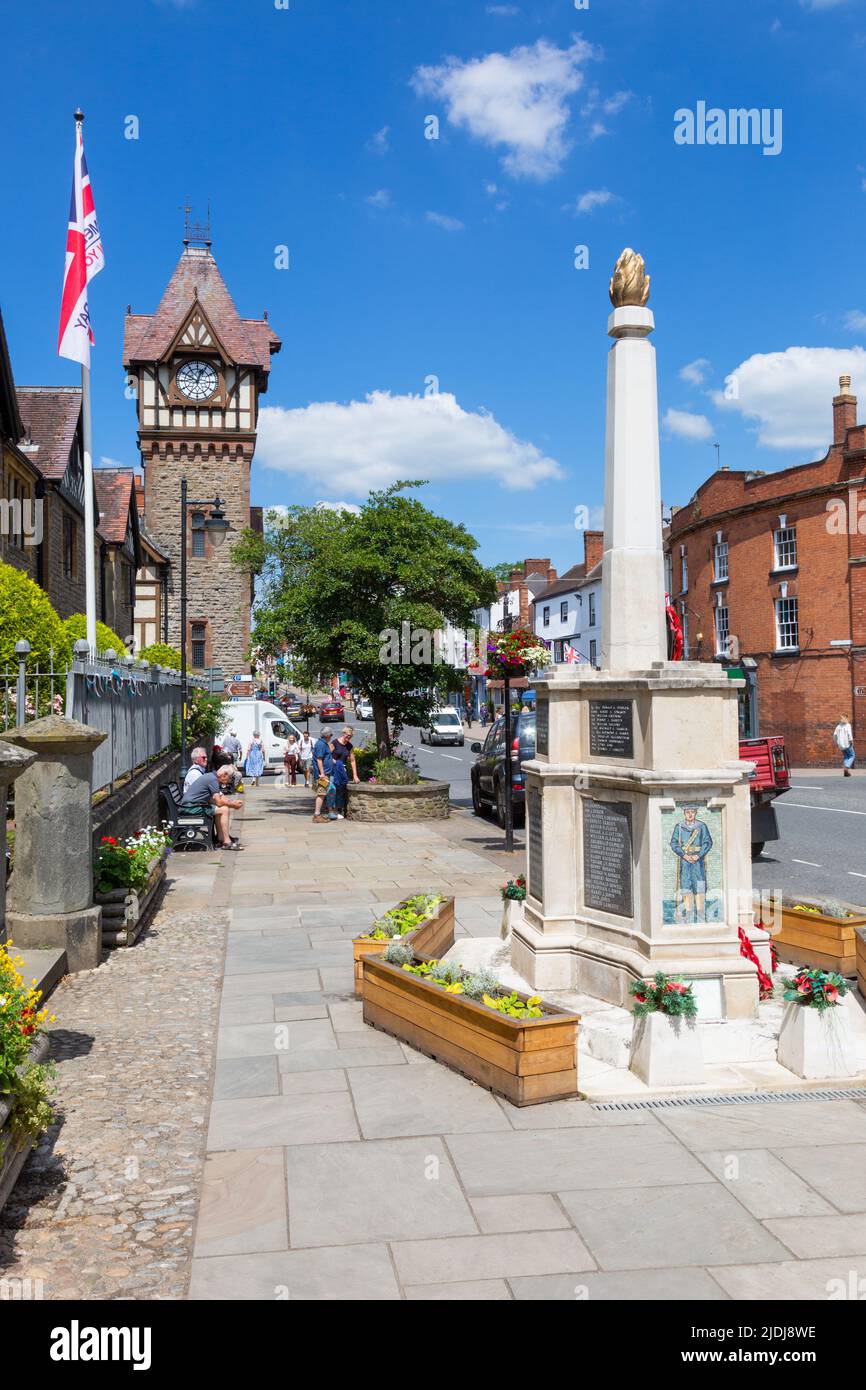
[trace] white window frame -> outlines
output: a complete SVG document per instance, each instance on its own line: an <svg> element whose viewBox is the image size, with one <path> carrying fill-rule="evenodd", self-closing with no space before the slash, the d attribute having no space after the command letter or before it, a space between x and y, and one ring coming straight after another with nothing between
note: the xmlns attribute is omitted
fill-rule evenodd
<svg viewBox="0 0 866 1390"><path fill-rule="evenodd" d="M589 659L590 663L593 667L597 666L597 639L590 639L589 644Z"/></svg>
<svg viewBox="0 0 866 1390"><path fill-rule="evenodd" d="M568 622L568 599L560 601L560 620L563 624Z"/></svg>
<svg viewBox="0 0 866 1390"><path fill-rule="evenodd" d="M773 534L774 556L774 570L779 571L796 569L798 565L797 530L796 525L787 525L775 529ZM793 558L783 558L783 555L793 556Z"/></svg>
<svg viewBox="0 0 866 1390"><path fill-rule="evenodd" d="M546 629L550 624L550 606L544 606L542 615L543 621L543 625Z"/></svg>
<svg viewBox="0 0 866 1390"><path fill-rule="evenodd" d="M798 600L797 596L785 596L774 600L774 610L776 641L776 651L782 652L799 650L799 623ZM795 641L783 640L793 634Z"/></svg>
<svg viewBox="0 0 866 1390"><path fill-rule="evenodd" d="M688 556L685 547L681 547L680 557L681 559L681 593L687 593L689 588L688 567Z"/></svg>
<svg viewBox="0 0 866 1390"><path fill-rule="evenodd" d="M596 596L594 592L591 592L588 596L589 607L588 608L588 622L591 627L596 625Z"/></svg>
<svg viewBox="0 0 866 1390"><path fill-rule="evenodd" d="M721 582L729 579L729 561L728 542L725 540L715 541L713 552L714 582Z"/></svg>
<svg viewBox="0 0 866 1390"><path fill-rule="evenodd" d="M729 610L727 605L717 605L714 611L715 645L715 654L727 656L728 652L729 626Z"/></svg>

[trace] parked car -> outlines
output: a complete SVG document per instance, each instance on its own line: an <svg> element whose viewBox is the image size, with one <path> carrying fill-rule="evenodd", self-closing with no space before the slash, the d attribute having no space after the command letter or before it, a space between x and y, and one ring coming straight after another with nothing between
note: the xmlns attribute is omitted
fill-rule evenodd
<svg viewBox="0 0 866 1390"><path fill-rule="evenodd" d="M278 703L286 715L291 719L299 719L304 717L304 706L301 700L297 696L289 694L281 698Z"/></svg>
<svg viewBox="0 0 866 1390"><path fill-rule="evenodd" d="M360 697L355 705L355 716L358 721L372 721L374 717L373 707L371 700L365 697Z"/></svg>
<svg viewBox="0 0 866 1390"><path fill-rule="evenodd" d="M492 809L501 828L505 827L506 816L505 789L506 760L504 716L500 715L491 727L483 743L476 742L471 745L471 750L478 755L470 771L473 807L475 815L483 815ZM508 762L511 771L513 819L515 824L522 824L525 813L525 777L521 764L534 758L536 747L536 715L534 711L521 712L511 717L511 745Z"/></svg>
<svg viewBox="0 0 866 1390"><path fill-rule="evenodd" d="M426 741L430 744L445 744L462 746L465 740L463 726L459 713L453 706L446 706L432 712L429 725L420 729L420 738L422 743Z"/></svg>
<svg viewBox="0 0 866 1390"><path fill-rule="evenodd" d="M321 722L341 721L345 718L343 703L338 699L330 699L322 702L318 708L318 717Z"/></svg>
<svg viewBox="0 0 866 1390"><path fill-rule="evenodd" d="M259 732L262 737L265 771L282 771L284 754L289 734L294 733L299 739L303 730L285 716L284 712L276 705L256 697L235 699L226 705L222 735L231 727L235 729L245 755L254 732Z"/></svg>

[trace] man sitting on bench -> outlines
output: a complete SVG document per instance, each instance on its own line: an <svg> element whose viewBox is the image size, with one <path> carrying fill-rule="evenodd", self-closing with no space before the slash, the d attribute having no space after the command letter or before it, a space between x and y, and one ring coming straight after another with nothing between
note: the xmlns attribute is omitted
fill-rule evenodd
<svg viewBox="0 0 866 1390"><path fill-rule="evenodd" d="M195 807L214 817L217 833L218 849L237 851L243 847L233 841L230 835L230 808L238 809L244 804L240 798L227 796L226 791L232 779L232 768L224 765L214 773L204 772L189 785L182 798L181 807Z"/></svg>

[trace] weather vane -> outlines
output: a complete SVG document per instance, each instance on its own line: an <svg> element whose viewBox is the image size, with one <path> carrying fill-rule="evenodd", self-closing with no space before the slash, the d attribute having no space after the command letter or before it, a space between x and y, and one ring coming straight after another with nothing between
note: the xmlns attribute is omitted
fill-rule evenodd
<svg viewBox="0 0 866 1390"><path fill-rule="evenodd" d="M183 245L188 248L192 243L203 246L209 249L212 243L211 232L211 213L210 202L208 199L207 210L207 222L203 224L197 221L193 223L191 219L192 208L188 201L183 208L185 215L185 223Z"/></svg>

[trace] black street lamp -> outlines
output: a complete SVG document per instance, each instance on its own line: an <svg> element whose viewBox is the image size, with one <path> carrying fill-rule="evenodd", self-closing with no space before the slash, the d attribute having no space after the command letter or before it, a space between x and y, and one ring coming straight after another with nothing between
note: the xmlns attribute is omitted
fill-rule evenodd
<svg viewBox="0 0 866 1390"><path fill-rule="evenodd" d="M509 674L506 669L503 673L505 762L504 775L505 835L505 851L509 853L514 851L513 796L512 785L513 774L512 757L512 732L510 682ZM513 618L509 610L503 616L503 632L513 631Z"/></svg>
<svg viewBox="0 0 866 1390"><path fill-rule="evenodd" d="M187 481L185 477L181 479L181 562L180 566L181 632L181 756L180 778L182 783L188 770L186 745L187 707L188 690L187 681L187 554L188 534L187 523L188 507L194 507L205 514L202 528L209 535L214 546L218 548L222 545L229 531L233 529L226 517L223 503L218 494L213 500L199 501L189 499Z"/></svg>

